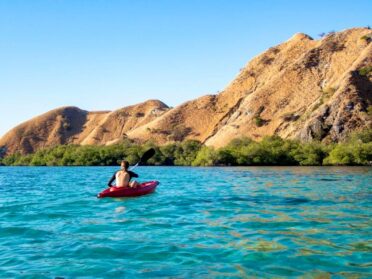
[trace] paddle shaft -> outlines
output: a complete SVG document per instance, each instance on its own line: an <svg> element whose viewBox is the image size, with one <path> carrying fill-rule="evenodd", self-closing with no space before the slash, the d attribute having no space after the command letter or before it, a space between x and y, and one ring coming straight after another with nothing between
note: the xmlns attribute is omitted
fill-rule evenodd
<svg viewBox="0 0 372 279"><path fill-rule="evenodd" d="M132 170L139 166L141 162L142 163L145 163L149 159L155 154L155 150L152 148L151 148L145 152L140 159L140 161L132 167L129 169Z"/></svg>

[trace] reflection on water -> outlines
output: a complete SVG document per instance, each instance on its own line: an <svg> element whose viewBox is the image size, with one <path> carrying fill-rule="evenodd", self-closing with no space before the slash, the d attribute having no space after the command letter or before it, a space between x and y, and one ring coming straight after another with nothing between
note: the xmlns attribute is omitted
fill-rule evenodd
<svg viewBox="0 0 372 279"><path fill-rule="evenodd" d="M191 168L147 167L137 168L142 180L160 179L161 184L154 194L137 198L96 199L95 195L104 187L114 168L102 167L4 168L0 168L0 278L29 277L41 278L62 277L73 278L77 277L148 278L160 277L183 278L279 278L283 277L306 278L368 278L372 276L371 208L372 188L372 168L341 168L261 167L239 168Z"/></svg>

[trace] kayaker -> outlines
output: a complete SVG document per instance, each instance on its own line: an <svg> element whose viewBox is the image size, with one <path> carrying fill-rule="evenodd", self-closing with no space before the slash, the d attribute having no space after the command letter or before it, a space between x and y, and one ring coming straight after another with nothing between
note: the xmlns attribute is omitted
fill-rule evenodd
<svg viewBox="0 0 372 279"><path fill-rule="evenodd" d="M119 187L128 187L135 188L140 184L136 181L131 181L132 178L135 177L137 178L139 176L137 174L129 170L128 171L129 166L129 162L124 160L121 163L121 169L113 174L113 175L108 183L109 188L110 187L114 186ZM116 185L112 185L112 184L114 180Z"/></svg>

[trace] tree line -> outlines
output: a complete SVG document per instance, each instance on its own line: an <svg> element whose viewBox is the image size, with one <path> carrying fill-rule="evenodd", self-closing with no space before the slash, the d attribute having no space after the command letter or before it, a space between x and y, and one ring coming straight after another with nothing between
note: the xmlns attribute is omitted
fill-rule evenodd
<svg viewBox="0 0 372 279"><path fill-rule="evenodd" d="M150 148L154 148L156 153L146 164L151 165L182 166L240 166L263 165L293 165L310 166L333 165L372 165L372 130L366 130L361 132L352 134L346 141L338 143L326 144L316 141L305 143L295 140L285 140L277 136L268 136L258 142L248 138L240 138L232 141L223 148L215 148L206 146L195 140L191 140L159 146L153 143L140 144L127 140L117 144L106 146L61 145L40 150L32 154L23 155L19 153L13 154L0 159L0 165L11 166L114 166L124 159L133 164L137 162L142 154Z"/></svg>

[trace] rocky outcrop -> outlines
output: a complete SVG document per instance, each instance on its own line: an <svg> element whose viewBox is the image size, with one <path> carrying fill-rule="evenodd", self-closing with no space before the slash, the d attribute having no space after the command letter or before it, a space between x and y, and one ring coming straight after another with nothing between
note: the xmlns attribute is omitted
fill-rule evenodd
<svg viewBox="0 0 372 279"><path fill-rule="evenodd" d="M340 81L340 85L331 89L331 92L324 92L332 95L328 101L310 115L308 120L303 128L297 134L298 138L305 141L318 140L329 142L334 142L344 138L352 131L365 128L371 128L372 123L371 112L367 110L372 106L372 73L363 73L363 69L368 69L372 64L372 45L370 45L354 63L346 73L344 78Z"/></svg>
<svg viewBox="0 0 372 279"><path fill-rule="evenodd" d="M243 135L259 140L262 136L275 134L285 138L299 138L303 140L319 139L325 141L338 141L343 139L349 132L371 126L371 116L366 112L371 103L372 94L371 89L371 75L359 75L359 70L371 65L371 44L363 38L372 33L370 29L356 28L330 34L321 40L316 41L302 34L297 34L288 41L262 54L249 63L240 75L228 89L235 90L237 81L241 81L247 93L243 98L238 109L226 120L223 126L219 128L217 133L205 142L210 145L222 146L234 138ZM254 85L246 84L247 79L247 73L255 73L256 79ZM255 63L256 59L267 65L264 69Z"/></svg>

